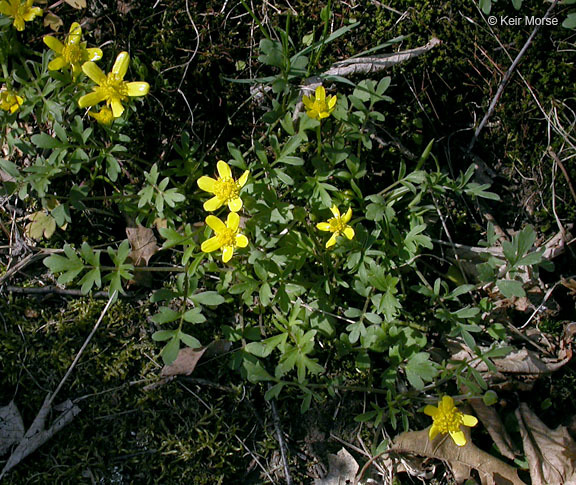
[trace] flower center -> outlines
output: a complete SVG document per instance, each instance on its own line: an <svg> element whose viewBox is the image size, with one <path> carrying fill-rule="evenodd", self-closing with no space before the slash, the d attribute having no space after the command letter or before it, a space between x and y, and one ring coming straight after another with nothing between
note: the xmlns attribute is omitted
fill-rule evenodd
<svg viewBox="0 0 576 485"><path fill-rule="evenodd" d="M124 100L128 98L128 94L127 90L126 83L114 73L110 72L107 76L106 80L100 85L105 91L107 99L119 98L120 100Z"/></svg>
<svg viewBox="0 0 576 485"><path fill-rule="evenodd" d="M223 246L229 246L236 247L236 231L226 228L226 229L218 234L218 237Z"/></svg>
<svg viewBox="0 0 576 485"><path fill-rule="evenodd" d="M459 412L451 412L447 413L440 413L436 416L434 420L436 425L440 428L441 432L445 433L459 431L462 423L462 414Z"/></svg>
<svg viewBox="0 0 576 485"><path fill-rule="evenodd" d="M65 45L62 51L62 56L67 64L78 64L85 60L84 57L84 50L80 46L73 44L69 45Z"/></svg>
<svg viewBox="0 0 576 485"><path fill-rule="evenodd" d="M215 188L215 194L220 200L227 201L232 200L238 198L239 192L239 188L237 184L232 177L228 177L223 179L219 179L217 184Z"/></svg>
<svg viewBox="0 0 576 485"><path fill-rule="evenodd" d="M343 233L344 229L346 228L346 224L343 222L341 218L338 218L334 217L336 218L330 218L328 222L330 226L330 231L332 232Z"/></svg>

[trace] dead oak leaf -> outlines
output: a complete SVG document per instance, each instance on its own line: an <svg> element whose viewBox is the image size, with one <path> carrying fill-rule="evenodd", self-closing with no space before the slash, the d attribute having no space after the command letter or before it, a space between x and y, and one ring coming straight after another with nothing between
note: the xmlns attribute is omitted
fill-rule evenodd
<svg viewBox="0 0 576 485"><path fill-rule="evenodd" d="M531 479L533 485L555 484L560 485L576 485L576 443L569 434L566 427L560 426L553 430L547 427L530 409L525 403L521 403L515 414L519 423L524 449L529 465Z"/></svg>
<svg viewBox="0 0 576 485"><path fill-rule="evenodd" d="M197 364L203 355L207 348L199 349L194 349L187 347L185 347L180 349L176 359L171 365L165 365L161 371L160 376L165 378L168 377L172 377L178 375L190 375L194 370Z"/></svg>
<svg viewBox="0 0 576 485"><path fill-rule="evenodd" d="M151 257L158 251L157 240L152 229L146 228L143 226L139 225L135 227L126 227L126 233L132 249L129 256L135 266L147 266Z"/></svg>

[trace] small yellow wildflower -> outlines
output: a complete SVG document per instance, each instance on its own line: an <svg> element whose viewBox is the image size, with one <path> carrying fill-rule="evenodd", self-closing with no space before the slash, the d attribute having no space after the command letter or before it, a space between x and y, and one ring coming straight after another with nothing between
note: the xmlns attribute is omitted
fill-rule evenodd
<svg viewBox="0 0 576 485"><path fill-rule="evenodd" d="M122 101L126 101L128 97L141 96L148 94L150 85L146 82L127 82L123 80L128 69L130 57L127 52L121 52L117 57L110 73L106 74L92 61L85 62L82 66L83 72L93 81L98 85L93 87L93 92L85 95L80 98L78 103L81 108L94 106L105 100L107 105L111 108L114 118L120 117L124 111Z"/></svg>
<svg viewBox="0 0 576 485"><path fill-rule="evenodd" d="M477 418L471 415L464 414L455 407L453 398L449 396L443 396L442 401L440 401L437 408L428 404L424 409L424 413L433 418L433 423L429 431L429 439L432 440L440 433L444 434L449 433L453 440L457 446L464 446L467 442L464 434L460 427L462 425L470 427L476 426L478 422Z"/></svg>
<svg viewBox="0 0 576 485"><path fill-rule="evenodd" d="M248 240L246 236L239 233L240 216L235 212L230 212L227 217L226 224L217 217L212 215L208 215L205 221L208 226L215 232L215 236L203 242L201 246L201 250L206 253L215 251L222 248L222 260L225 264L232 258L235 248L242 248L248 246Z"/></svg>
<svg viewBox="0 0 576 485"><path fill-rule="evenodd" d="M239 196L240 189L246 184L249 174L247 169L236 182L234 179L230 167L226 162L220 160L217 164L217 169L219 176L217 180L207 176L203 176L198 179L197 183L200 189L210 193L214 194L214 197L205 202L203 206L205 211L215 211L226 203L231 212L239 212L244 204Z"/></svg>
<svg viewBox="0 0 576 485"><path fill-rule="evenodd" d="M0 108L3 110L8 111L12 114L14 113L22 106L24 99L11 90L5 89L0 91Z"/></svg>
<svg viewBox="0 0 576 485"><path fill-rule="evenodd" d="M41 16L44 12L38 7L33 7L34 0L28 0L24 3L19 0L2 0L0 3L0 13L6 16L13 18L13 26L19 31L23 31L25 27L25 22L33 20L36 16Z"/></svg>
<svg viewBox="0 0 576 485"><path fill-rule="evenodd" d="M325 88L322 86L318 86L315 91L315 96L303 96L302 100L305 106L307 115L311 118L318 120L329 117L332 112L334 111L337 100L336 94L326 98Z"/></svg>
<svg viewBox="0 0 576 485"><path fill-rule="evenodd" d="M74 22L71 26L68 35L63 43L55 37L46 34L43 39L45 44L52 50L58 54L48 65L48 70L60 70L66 67L71 66L73 77L76 78L82 71L82 63L89 61L96 61L102 58L102 50L98 48L86 48L87 43L82 41L82 32L80 24Z"/></svg>
<svg viewBox="0 0 576 485"><path fill-rule="evenodd" d="M317 229L324 231L328 231L333 233L332 235L326 244L326 248L333 246L336 242L337 237L344 234L349 240L353 239L355 233L354 229L347 224L350 220L352 216L352 211L351 207L342 217L337 206L333 205L330 209L334 217L329 219L327 222L321 222L316 225Z"/></svg>
<svg viewBox="0 0 576 485"><path fill-rule="evenodd" d="M113 113L111 109L107 107L103 107L98 113L92 109L88 111L88 115L94 118L99 124L104 125L111 125L114 120Z"/></svg>

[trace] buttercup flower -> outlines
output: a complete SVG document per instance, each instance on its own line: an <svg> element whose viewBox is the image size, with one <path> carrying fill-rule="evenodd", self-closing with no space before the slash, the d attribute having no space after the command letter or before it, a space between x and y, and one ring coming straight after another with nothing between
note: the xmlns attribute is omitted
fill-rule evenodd
<svg viewBox="0 0 576 485"><path fill-rule="evenodd" d="M464 414L455 407L453 398L449 396L443 396L443 397L437 408L428 404L424 409L424 413L433 418L433 423L429 431L429 439L432 440L440 433L444 434L449 433L453 440L457 446L464 446L466 443L466 438L460 427L462 425L470 427L475 426L478 422L477 418L473 416Z"/></svg>
<svg viewBox="0 0 576 485"><path fill-rule="evenodd" d="M333 233L332 235L326 244L326 248L333 246L336 242L337 237L344 234L350 241L355 235L354 229L347 224L350 220L352 216L352 211L351 207L342 217L337 206L333 205L330 209L334 217L329 219L327 222L321 222L316 225L317 229L324 231L328 231Z"/></svg>
<svg viewBox="0 0 576 485"><path fill-rule="evenodd" d="M128 68L130 57L127 52L121 52L117 57L110 73L106 74L92 61L85 62L82 66L83 72L93 81L98 85L93 87L93 92L85 95L80 98L78 103L81 108L90 107L98 104L103 101L106 101L107 106L111 108L114 118L120 117L124 111L122 101L126 101L128 97L141 96L148 94L150 85L146 82L127 82L123 80Z"/></svg>
<svg viewBox="0 0 576 485"><path fill-rule="evenodd" d="M0 3L0 13L6 16L14 18L13 25L19 32L24 30L26 21L32 21L37 16L41 16L44 12L38 7L33 7L34 0L28 0L24 3L19 0L2 0Z"/></svg>
<svg viewBox="0 0 576 485"><path fill-rule="evenodd" d="M3 110L8 111L12 114L16 112L20 108L23 103L24 99L16 94L14 91L5 89L5 90L0 91L0 108Z"/></svg>
<svg viewBox="0 0 576 485"><path fill-rule="evenodd" d="M92 109L88 111L88 115L94 118L99 124L106 125L111 125L114 119L113 113L111 109L107 107L103 107L98 113Z"/></svg>
<svg viewBox="0 0 576 485"><path fill-rule="evenodd" d="M307 115L311 118L318 120L329 117L334 110L338 98L334 95L327 98L324 86L318 86L315 91L315 96L303 96L302 101L305 106Z"/></svg>
<svg viewBox="0 0 576 485"><path fill-rule="evenodd" d="M89 61L96 61L102 58L102 50L98 48L86 48L87 43L82 41L82 32L80 24L74 22L71 26L68 35L63 43L54 36L46 35L43 39L45 44L52 50L58 54L48 65L48 70L60 70L66 67L71 66L73 77L76 78L82 71L82 63Z"/></svg>
<svg viewBox="0 0 576 485"><path fill-rule="evenodd" d="M240 216L235 212L230 212L227 217L226 224L217 217L212 215L208 215L205 221L208 226L215 232L215 236L203 242L201 246L201 250L206 253L215 251L222 248L222 260L225 264L232 258L235 248L242 248L248 246L248 240L246 236L239 233Z"/></svg>
<svg viewBox="0 0 576 485"><path fill-rule="evenodd" d="M239 196L240 189L246 184L249 174L247 169L236 182L234 179L230 167L226 162L220 160L217 164L217 169L219 176L217 180L207 176L203 176L198 179L197 183L200 189L210 193L214 194L214 197L205 202L203 206L205 211L215 211L226 203L231 212L236 212L240 211L243 205L241 198Z"/></svg>

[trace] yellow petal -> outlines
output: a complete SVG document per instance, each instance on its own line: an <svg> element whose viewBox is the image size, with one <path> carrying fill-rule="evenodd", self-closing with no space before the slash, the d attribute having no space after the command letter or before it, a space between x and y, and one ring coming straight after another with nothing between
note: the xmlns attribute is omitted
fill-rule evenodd
<svg viewBox="0 0 576 485"><path fill-rule="evenodd" d="M351 220L352 214L352 210L350 207L347 212L346 212L344 216L342 216L342 222L346 224L347 223Z"/></svg>
<svg viewBox="0 0 576 485"><path fill-rule="evenodd" d="M128 97L129 96L133 97L138 96L143 96L148 94L150 86L147 82L128 82L126 85Z"/></svg>
<svg viewBox="0 0 576 485"><path fill-rule="evenodd" d="M344 235L350 240L352 240L354 237L355 233L354 229L349 226L346 226L343 231Z"/></svg>
<svg viewBox="0 0 576 485"><path fill-rule="evenodd" d="M324 119L330 116L330 113L325 111L321 111L323 112L319 112L318 117L318 119Z"/></svg>
<svg viewBox="0 0 576 485"><path fill-rule="evenodd" d="M431 441L439 434L440 430L434 423L430 428L429 431L429 438Z"/></svg>
<svg viewBox="0 0 576 485"><path fill-rule="evenodd" d="M222 220L221 220L217 217L212 215L208 215L205 221L208 226L217 233L223 232L226 230L226 226Z"/></svg>
<svg viewBox="0 0 576 485"><path fill-rule="evenodd" d="M25 21L31 21L37 16L41 16L43 12L41 8L37 7L34 7L30 9L25 13L22 16Z"/></svg>
<svg viewBox="0 0 576 485"><path fill-rule="evenodd" d="M448 413L455 407L453 398L450 396L443 396L442 401L439 405L439 407L442 406L443 412Z"/></svg>
<svg viewBox="0 0 576 485"><path fill-rule="evenodd" d="M214 193L216 188L217 182L216 180L210 177L206 176L202 176L197 180L197 184L200 189L207 192Z"/></svg>
<svg viewBox="0 0 576 485"><path fill-rule="evenodd" d="M94 82L99 85L103 84L107 80L107 76L104 73L94 62L88 61L83 64L82 67L83 72Z"/></svg>
<svg viewBox="0 0 576 485"><path fill-rule="evenodd" d="M331 96L328 100L328 109L332 111L335 107L337 101L337 97L335 96Z"/></svg>
<svg viewBox="0 0 576 485"><path fill-rule="evenodd" d="M224 202L223 200L218 197L215 196L204 203L203 206L204 210L211 212L216 210L222 206Z"/></svg>
<svg viewBox="0 0 576 485"><path fill-rule="evenodd" d="M334 233L327 242L325 247L328 248L336 244L337 237L337 233Z"/></svg>
<svg viewBox="0 0 576 485"><path fill-rule="evenodd" d="M6 16L11 16L11 8L9 4L5 1L1 1L0 4L0 13Z"/></svg>
<svg viewBox="0 0 576 485"><path fill-rule="evenodd" d="M476 426L478 422L477 418L471 415L462 414L462 422L465 426L472 427Z"/></svg>
<svg viewBox="0 0 576 485"><path fill-rule="evenodd" d="M52 50L59 54L61 54L63 49L64 49L64 44L59 40L55 37L50 35L47 35L43 37L43 39L44 43Z"/></svg>
<svg viewBox="0 0 576 485"><path fill-rule="evenodd" d="M74 22L70 27L70 28L67 40L67 44L70 45L74 45L79 44L82 38L82 32L80 24L76 22Z"/></svg>
<svg viewBox="0 0 576 485"><path fill-rule="evenodd" d="M81 109L86 107L93 106L105 100L106 98L106 93L100 90L98 90L83 96L78 100L78 104Z"/></svg>
<svg viewBox="0 0 576 485"><path fill-rule="evenodd" d="M243 187L246 183L248 179L249 175L249 170L246 170L238 180L237 183L239 187Z"/></svg>
<svg viewBox="0 0 576 485"><path fill-rule="evenodd" d="M245 235L241 234L237 234L235 237L236 246L242 248L246 247L247 246L249 242L247 237Z"/></svg>
<svg viewBox="0 0 576 485"><path fill-rule="evenodd" d="M311 118L317 120L319 119L319 114L317 110L315 109L310 110L312 111L307 111L307 115Z"/></svg>
<svg viewBox="0 0 576 485"><path fill-rule="evenodd" d="M242 201L238 196L237 198L229 200L228 203L228 207L231 212L237 212L241 210L243 205Z"/></svg>
<svg viewBox="0 0 576 485"><path fill-rule="evenodd" d="M306 108L307 109L309 110L313 108L314 102L313 98L305 95L302 98L303 103Z"/></svg>
<svg viewBox="0 0 576 485"><path fill-rule="evenodd" d="M206 253L215 251L219 249L222 245L221 239L217 237L213 237L203 242L201 246L201 251Z"/></svg>
<svg viewBox="0 0 576 485"><path fill-rule="evenodd" d="M66 66L67 64L66 60L61 56L59 56L54 59L48 64L48 69L51 70L59 70Z"/></svg>
<svg viewBox="0 0 576 485"><path fill-rule="evenodd" d="M425 414L432 417L436 416L438 412L438 408L435 408L437 407L431 405L427 405L424 409L424 414Z"/></svg>
<svg viewBox="0 0 576 485"><path fill-rule="evenodd" d="M101 49L97 48L88 48L86 50L88 54L88 61L96 61L101 59L103 55L103 53Z"/></svg>
<svg viewBox="0 0 576 485"><path fill-rule="evenodd" d="M222 256L222 260L225 264L226 263L231 259L234 253L234 247L229 245L223 247Z"/></svg>
<svg viewBox="0 0 576 485"><path fill-rule="evenodd" d="M217 162L217 170L220 178L222 179L227 178L231 178L232 176L231 170L228 164L221 160Z"/></svg>
<svg viewBox="0 0 576 485"><path fill-rule="evenodd" d="M466 439L464 433L461 431L450 431L450 435L454 441L457 446L464 446L466 443Z"/></svg>
<svg viewBox="0 0 576 485"><path fill-rule="evenodd" d="M109 103L113 113L114 118L119 118L123 113L124 112L124 108L119 98L112 98Z"/></svg>
<svg viewBox="0 0 576 485"><path fill-rule="evenodd" d="M331 229L331 227L329 223L325 222L324 222L317 223L316 228L322 231L330 231Z"/></svg>
<svg viewBox="0 0 576 485"><path fill-rule="evenodd" d="M333 205L330 209L335 218L340 218L340 212L337 206L335 205Z"/></svg>
<svg viewBox="0 0 576 485"><path fill-rule="evenodd" d="M123 79L128 69L130 58L129 53L124 51L119 54L116 59L111 72L117 75L119 79Z"/></svg>
<svg viewBox="0 0 576 485"><path fill-rule="evenodd" d="M235 231L238 229L240 222L240 217L236 212L232 212L228 214L226 225L230 230Z"/></svg>
<svg viewBox="0 0 576 485"><path fill-rule="evenodd" d="M325 88L322 86L318 86L316 89L315 93L315 97L317 101L324 101L326 96Z"/></svg>
<svg viewBox="0 0 576 485"><path fill-rule="evenodd" d="M25 27L24 21L23 17L16 17L14 20L13 24L15 28L19 31L23 31Z"/></svg>

